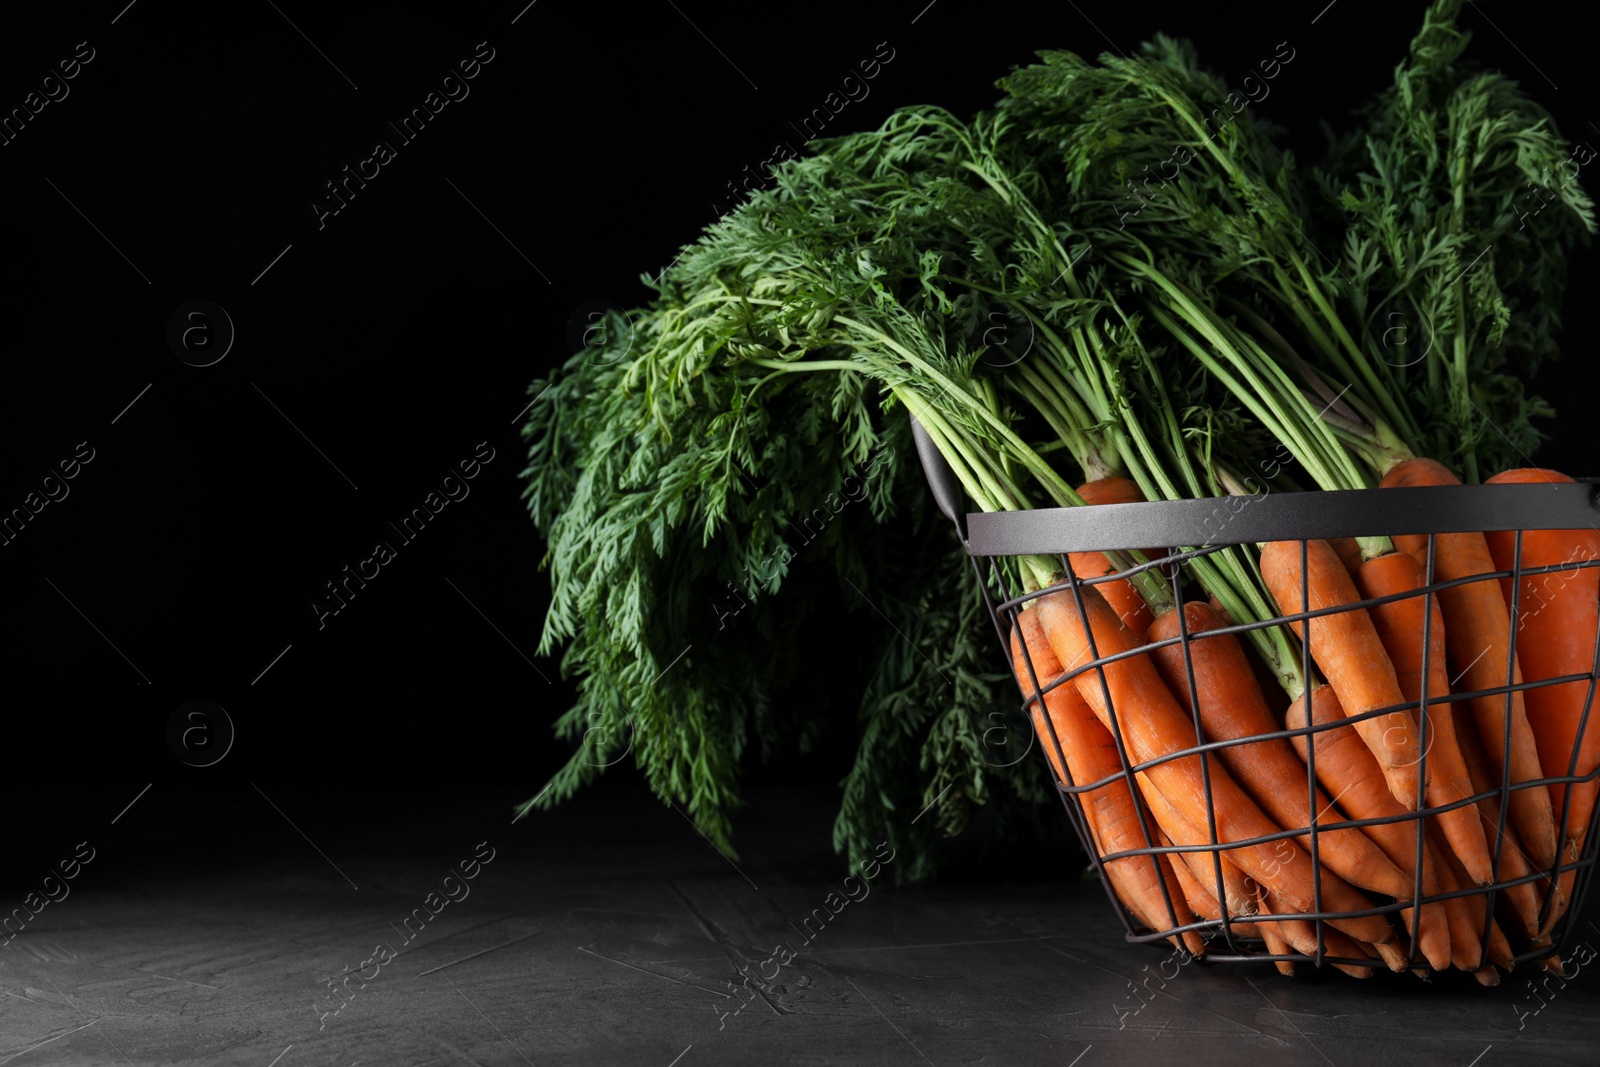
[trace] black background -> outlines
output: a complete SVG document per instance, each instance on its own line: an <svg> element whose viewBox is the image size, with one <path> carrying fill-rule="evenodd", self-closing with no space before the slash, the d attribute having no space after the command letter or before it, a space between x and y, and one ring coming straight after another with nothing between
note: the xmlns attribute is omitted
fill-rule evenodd
<svg viewBox="0 0 1600 1067"><path fill-rule="evenodd" d="M315 818L380 817L388 800L470 793L511 804L533 794L569 752L548 730L570 698L554 660L534 655L548 589L540 544L519 499L524 451L516 430L529 382L569 353L569 321L586 301L643 302L642 272L657 273L714 215L729 182L797 136L792 126L885 41L894 57L827 132L871 128L897 106L934 101L964 114L993 102L993 81L1039 48L1131 51L1155 30L1192 38L1213 70L1241 75L1286 40L1297 53L1257 110L1284 125L1303 154L1320 147L1319 118L1337 118L1383 84L1420 21L1421 4L1057 4L1035 7L953 0L764 7L694 0L614 6L567 3L311 7L286 0L222 5L119 1L57 5L26 24L7 14L0 45L0 108L10 109L85 39L97 55L0 155L5 211L5 387L0 392L0 509L12 509L79 440L96 450L64 500L48 505L0 555L0 601L7 615L0 751L17 841L45 863L152 782L146 844L218 829L263 792L294 791ZM1591 39L1560 5L1469 4L1474 56L1519 78L1549 107L1566 136L1599 144ZM1535 384L1562 412L1540 461L1576 474L1600 474L1591 439L1594 256L1580 254L1573 267L1563 361ZM455 502L320 631L310 602L481 441L496 455ZM496 53L469 88L320 230L308 203L484 40ZM213 768L186 768L165 747L171 709L197 696L223 704L239 728L233 752ZM167 316L197 297L225 306L238 331L231 353L214 367L187 367L166 346ZM771 778L830 782L841 774L839 745L766 774ZM840 699L836 738L849 742L854 701Z"/></svg>

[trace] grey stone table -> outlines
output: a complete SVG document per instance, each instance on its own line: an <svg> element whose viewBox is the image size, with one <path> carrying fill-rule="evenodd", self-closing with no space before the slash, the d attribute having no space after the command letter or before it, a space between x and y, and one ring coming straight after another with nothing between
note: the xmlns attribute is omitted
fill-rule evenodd
<svg viewBox="0 0 1600 1067"><path fill-rule="evenodd" d="M1160 969L1168 951L1122 943L1099 885L1072 876L892 889L887 878L847 884L826 838L833 798L825 791L758 789L739 822L742 851L737 864L712 848L683 817L623 780L512 826L506 798L482 802L392 784L356 791L261 789L182 796L158 787L109 825L121 798L81 833L94 851L63 898L47 905L0 953L0 1065L93 1064L243 1065L606 1064L694 1067L709 1064L1179 1064L1434 1064L1455 1067L1600 1063L1595 1041L1600 973L1542 985L1536 998L1523 974L1487 991L1468 979L1280 977L1268 966L1172 965L1137 998L1129 985ZM197 802L226 834L179 830ZM7 878L4 892L20 901L28 878ZM1584 919L1582 940L1600 947L1600 930Z"/></svg>

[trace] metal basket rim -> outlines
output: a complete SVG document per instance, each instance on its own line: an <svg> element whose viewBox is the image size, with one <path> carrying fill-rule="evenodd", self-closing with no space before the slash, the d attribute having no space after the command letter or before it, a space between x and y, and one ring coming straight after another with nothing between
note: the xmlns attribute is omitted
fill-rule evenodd
<svg viewBox="0 0 1600 1067"><path fill-rule="evenodd" d="M1588 479L1570 482L1389 488L1266 493L1259 496L1221 497L990 512L969 512L959 524L966 550L971 556L986 557L1126 550L1141 545L1211 548L1275 541L1377 536L1600 528L1600 480Z"/></svg>

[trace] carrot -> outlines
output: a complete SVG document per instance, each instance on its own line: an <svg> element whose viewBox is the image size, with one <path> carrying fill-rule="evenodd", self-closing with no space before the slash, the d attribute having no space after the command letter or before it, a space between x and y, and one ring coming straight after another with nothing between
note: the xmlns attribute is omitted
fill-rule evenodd
<svg viewBox="0 0 1600 1067"><path fill-rule="evenodd" d="M1273 956L1289 954L1292 950L1283 938L1274 924L1264 923L1260 924L1260 934L1268 954ZM1278 959L1273 961L1278 973L1293 978L1295 971L1294 961L1286 959Z"/></svg>
<svg viewBox="0 0 1600 1067"><path fill-rule="evenodd" d="M1352 727L1343 726L1315 734L1315 765L1320 782L1336 793L1335 801L1354 819L1388 818L1407 814L1387 789L1380 768ZM1411 882L1403 898L1415 887L1418 819L1370 825L1362 828ZM1422 906L1417 946L1436 971L1448 968L1451 962L1449 919L1446 909L1435 903ZM1293 702L1285 718L1290 729L1303 729L1307 724L1306 705L1310 697L1312 721L1318 725L1341 722L1345 716L1331 687L1324 685ZM1422 893L1427 896L1441 892L1430 853L1423 849ZM1307 734L1293 737L1294 748L1306 758ZM1407 930L1413 925L1408 908L1400 913Z"/></svg>
<svg viewBox="0 0 1600 1067"><path fill-rule="evenodd" d="M1089 784L1124 772L1112 738L1071 683L1056 686L1043 694L1043 703L1050 716L1047 726L1033 682L1045 687L1062 673L1058 660L1045 639L1035 612L1023 611L1012 634L1013 665L1020 688L1028 698L1036 731L1060 783ZM1125 857L1103 864L1109 881L1124 904L1152 931L1184 926L1194 921L1178 883L1158 857ZM1144 822L1132 796L1125 776L1077 796L1099 855L1147 847ZM1195 930L1182 934L1182 947L1194 955L1203 955L1204 943ZM1067 762L1064 769L1052 738L1051 727Z"/></svg>
<svg viewBox="0 0 1600 1067"><path fill-rule="evenodd" d="M1523 681L1519 666L1511 655L1509 618L1506 604L1493 583L1486 580L1443 589L1438 595L1447 626L1447 647L1451 669L1459 673L1467 691L1497 688L1506 684L1508 662L1512 684ZM1508 752L1513 784L1542 777L1537 747L1521 691L1505 695L1480 697L1470 701L1478 729L1498 770L1504 771ZM1525 789L1512 793L1509 814L1536 865L1549 868L1556 862L1557 841L1549 790ZM1491 572L1496 568L1483 533L1453 533L1436 535L1435 578L1447 581ZM1460 482L1445 466L1429 459L1409 459L1393 467L1382 479L1383 487L1455 485ZM1395 545L1426 562L1428 537L1417 535L1395 535ZM1510 730L1507 736L1508 701Z"/></svg>
<svg viewBox="0 0 1600 1067"><path fill-rule="evenodd" d="M1191 956L1202 956L1205 951L1205 941L1198 931L1191 930L1166 938L1173 945ZM1153 857L1164 881L1170 888L1176 886L1181 892L1182 886L1175 873L1175 867L1169 855L1159 854ZM1190 925L1197 919L1184 898L1174 896L1171 912L1179 920L1178 925ZM1152 825L1152 820L1147 819L1146 824L1155 834L1160 835L1160 829ZM1171 844L1162 834L1157 843ZM1152 930L1159 929L1154 924L1148 924ZM1162 915L1158 913L1155 917L1158 921Z"/></svg>
<svg viewBox="0 0 1600 1067"><path fill-rule="evenodd" d="M1311 653L1348 715L1359 715L1405 702L1394 669L1367 611L1358 607L1292 625L1297 636L1308 630ZM1360 600L1354 584L1333 549L1324 540L1271 542L1262 547L1260 566L1263 579L1283 614L1323 609ZM1352 724L1383 770L1391 794L1406 810L1415 810L1421 797L1419 760L1421 753L1415 717L1407 710L1398 710ZM1310 607L1305 607L1302 591L1302 543L1305 547L1305 571Z"/></svg>
<svg viewBox="0 0 1600 1067"><path fill-rule="evenodd" d="M1483 896L1474 896L1481 903L1475 911L1466 897L1449 897L1442 902L1449 921L1453 965L1464 971L1478 972L1485 964L1481 932L1483 924ZM1472 884L1466 870L1448 847L1444 833L1436 822L1430 821L1425 826L1426 844L1432 856L1441 892L1452 893Z"/></svg>
<svg viewBox="0 0 1600 1067"><path fill-rule="evenodd" d="M1330 545L1338 555L1352 578L1356 578L1360 567L1363 562L1363 555L1361 545L1356 539L1348 537L1328 538Z"/></svg>
<svg viewBox="0 0 1600 1067"><path fill-rule="evenodd" d="M1515 958L1503 929L1497 918L1489 918L1490 934L1488 948L1488 957L1493 965L1508 973L1515 969ZM1480 929L1483 924L1484 910L1480 909L1474 914L1477 918L1477 925ZM1472 899L1482 900L1482 898L1465 898Z"/></svg>
<svg viewBox="0 0 1600 1067"><path fill-rule="evenodd" d="M1482 926L1484 917L1490 918L1490 962L1509 975L1517 966L1517 959L1510 949L1510 942L1506 938L1506 927L1499 925L1498 918L1488 917L1487 911L1473 913L1478 921L1478 926ZM1483 897L1466 897L1471 901L1482 901Z"/></svg>
<svg viewBox="0 0 1600 1067"><path fill-rule="evenodd" d="M1433 703L1449 696L1444 619L1434 596L1415 596L1372 607L1370 611L1375 626L1395 668L1403 697L1408 701L1421 701L1425 628L1428 632L1428 674L1427 745L1423 756L1429 767L1426 797L1431 806L1444 806L1472 796L1471 782L1456 737L1454 705ZM1472 804L1442 812L1435 817L1473 882L1484 885L1492 881L1491 864L1481 818ZM1376 598L1418 590L1427 584L1424 566L1408 553L1395 552L1362 563L1356 577L1362 598Z"/></svg>
<svg viewBox="0 0 1600 1067"><path fill-rule="evenodd" d="M1257 925L1262 939L1269 955L1287 955L1291 953L1291 948L1277 921L1259 921ZM1273 961L1279 973L1292 978L1295 971L1294 961L1285 959ZM1257 884L1256 889L1258 905L1261 911L1269 913L1272 909L1267 903L1267 891Z"/></svg>
<svg viewBox="0 0 1600 1067"><path fill-rule="evenodd" d="M1497 921L1489 919L1489 938L1486 950L1488 962L1503 969L1508 973L1514 968L1515 960L1503 930ZM1484 951L1481 935L1487 916L1485 894L1473 894L1457 899L1466 911L1471 924L1473 953L1475 957ZM1447 872L1454 880L1458 889L1470 884L1467 873L1457 857L1443 845L1442 835L1436 825L1430 824L1428 829L1442 863L1441 872ZM1449 884L1441 875L1442 884ZM1453 925L1453 950L1455 945ZM1481 974L1482 967L1475 972Z"/></svg>
<svg viewBox="0 0 1600 1067"><path fill-rule="evenodd" d="M1315 923L1302 919L1276 920L1278 930L1294 950L1315 960L1317 951L1317 940ZM1323 930L1324 957L1342 957L1351 959L1374 958L1361 948L1360 944L1335 928L1325 926ZM1356 978L1371 978L1375 972L1368 966L1328 961L1330 965ZM1269 913L1278 909L1268 893L1263 909Z"/></svg>
<svg viewBox="0 0 1600 1067"><path fill-rule="evenodd" d="M1522 578L1518 606L1517 652L1524 679L1531 682L1594 670L1596 637L1600 629L1600 568L1575 568ZM1530 689L1522 693L1544 776L1588 775L1600 764L1600 730L1592 722L1600 708L1589 711L1590 722L1580 736L1580 727L1591 704L1591 683L1579 681ZM1522 534L1522 567L1533 568L1600 558L1600 531L1590 528L1579 530L1529 530ZM1562 829L1566 836L1566 863L1578 859L1600 788L1599 780L1573 786ZM1572 478L1554 471L1530 468L1505 471L1489 479L1490 484L1571 482ZM1512 570L1516 535L1508 530L1485 534L1495 569ZM1549 785L1553 810L1559 815L1568 803L1566 784ZM1503 578L1501 586L1509 606L1511 578Z"/></svg>
<svg viewBox="0 0 1600 1067"><path fill-rule="evenodd" d="M1499 825L1502 813L1498 796L1502 780L1491 768L1482 740L1474 729L1463 729L1458 732L1458 741L1476 793L1494 793L1477 804L1485 823L1491 854L1495 846L1492 830ZM1559 887L1544 928L1540 926L1538 919L1541 902L1533 883L1525 882L1505 889L1498 894L1513 908L1529 936L1536 938L1544 934L1564 906ZM1498 874L1503 879L1525 878L1536 870L1513 825L1508 819L1504 827Z"/></svg>
<svg viewBox="0 0 1600 1067"><path fill-rule="evenodd" d="M1441 902L1446 911L1451 939L1452 962L1459 970L1477 972L1487 964L1481 936L1482 922L1474 922L1474 912L1465 897L1453 897ZM1443 858L1443 854L1436 849L1431 849L1442 892L1452 892L1468 887L1459 881L1456 872Z"/></svg>
<svg viewBox="0 0 1600 1067"><path fill-rule="evenodd" d="M1274 719L1279 719L1289 703L1289 698L1278 678L1264 660L1251 642L1240 641L1241 646ZM1211 596L1208 601L1212 609L1224 625L1233 626L1234 621L1215 596Z"/></svg>
<svg viewBox="0 0 1600 1067"><path fill-rule="evenodd" d="M1219 899L1216 893L1218 867L1222 877L1222 901L1226 904L1229 917L1254 914L1256 897L1254 885L1229 857L1229 852L1217 850L1201 852L1184 852L1174 854L1179 861L1173 867L1186 866L1192 876L1202 884L1214 902ZM1188 823L1185 818L1150 781L1144 772L1138 772L1136 776L1157 823L1164 826L1178 824L1188 826L1191 835L1209 843L1206 832Z"/></svg>
<svg viewBox="0 0 1600 1067"><path fill-rule="evenodd" d="M1232 634L1193 639L1189 644L1189 659L1200 704L1200 719L1207 741L1232 740L1281 730L1272 716L1244 656L1242 643ZM1282 738L1220 748L1217 755L1239 783L1284 830L1310 826L1307 768L1287 741ZM1319 862L1354 885L1400 899L1410 894L1412 884L1367 835L1353 828L1319 833ZM1151 651L1154 660L1181 706L1192 713L1183 646L1171 645ZM1188 632L1194 636L1226 625L1207 604L1191 602L1183 606ZM1178 637L1178 614L1175 610L1161 615L1150 628L1148 638L1151 643ZM1333 805L1319 789L1315 799L1319 812L1327 812Z"/></svg>
<svg viewBox="0 0 1600 1067"><path fill-rule="evenodd" d="M1515 968L1515 958L1504 930L1497 918L1487 914L1485 897L1473 896L1464 899L1478 904L1473 913L1476 925L1481 929L1487 917L1489 926L1489 936L1487 950L1490 962L1509 973Z"/></svg>
<svg viewBox="0 0 1600 1067"><path fill-rule="evenodd" d="M1192 746L1193 727L1165 685L1148 653L1138 652L1142 643L1094 588L1080 588L1084 614L1080 614L1071 592L1061 590L1036 599L1039 620L1059 662L1070 670L1091 662L1091 637L1099 656L1135 653L1076 676L1077 688L1103 724L1120 733L1131 758L1141 763L1165 757ZM1269 888L1298 911L1313 910L1315 875L1308 855L1297 845L1274 849L1274 842L1229 849L1228 855L1240 869ZM1211 844L1201 756L1191 755L1152 766L1145 774L1162 795L1184 814L1187 825L1162 826L1176 844ZM1218 838L1223 843L1280 832L1274 823L1254 804L1217 761L1209 773ZM1376 915L1330 921L1353 936L1387 948L1390 968L1406 965L1389 925ZM1372 906L1365 896L1328 870L1324 872L1321 890L1322 904L1331 911L1363 910ZM1189 828L1207 827L1204 837Z"/></svg>
<svg viewBox="0 0 1600 1067"><path fill-rule="evenodd" d="M1491 918L1489 923L1490 933L1488 952L1489 959L1494 966L1509 973L1515 968L1515 958L1503 929L1497 919ZM1477 926L1482 927L1482 920L1480 916Z"/></svg>
<svg viewBox="0 0 1600 1067"><path fill-rule="evenodd" d="M1533 961L1543 968L1559 974L1564 970L1559 954L1553 954ZM1552 940L1548 934L1544 934L1532 941L1527 948L1534 949L1547 949L1551 946Z"/></svg>
<svg viewBox="0 0 1600 1067"><path fill-rule="evenodd" d="M1198 877L1186 862L1174 862L1172 867L1194 914L1202 918L1220 921L1222 917L1221 908L1212 890L1207 887L1206 880ZM1248 913L1246 909L1229 907L1230 918L1229 927L1237 937L1259 937L1259 930L1253 921L1238 921L1234 916ZM1170 846L1173 842L1162 832L1158 831L1163 845ZM1186 853L1174 853L1175 858L1190 855ZM1214 876L1211 881L1214 886Z"/></svg>
<svg viewBox="0 0 1600 1067"><path fill-rule="evenodd" d="M1552 905L1543 928L1549 930L1553 928L1554 923L1564 915L1571 900L1575 886L1576 870L1572 869L1562 872L1557 883L1556 898Z"/></svg>
<svg viewBox="0 0 1600 1067"><path fill-rule="evenodd" d="M1123 621L1137 633L1143 633L1151 620L1151 610L1132 583L1124 579L1098 583L1092 586L1108 600ZM1087 505L1095 505L1144 502L1146 498L1134 481L1124 477L1106 477L1093 480L1078 487L1077 492ZM1115 569L1102 552L1084 552L1068 554L1073 571L1080 580L1112 573ZM1154 550L1145 550L1149 556Z"/></svg>

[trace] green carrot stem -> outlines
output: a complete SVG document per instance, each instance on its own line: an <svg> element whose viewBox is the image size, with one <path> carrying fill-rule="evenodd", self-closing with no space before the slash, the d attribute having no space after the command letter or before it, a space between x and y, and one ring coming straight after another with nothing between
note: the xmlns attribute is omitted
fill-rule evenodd
<svg viewBox="0 0 1600 1067"><path fill-rule="evenodd" d="M938 384L948 397L970 408L996 432L1013 453L1036 477L1045 489L1060 506L1082 505L1082 500L1071 486L1065 482L1055 470L1022 441L1010 427L972 395L959 387L947 376L888 335L867 324L843 315L835 315L836 321L873 339L903 358L919 371Z"/></svg>

